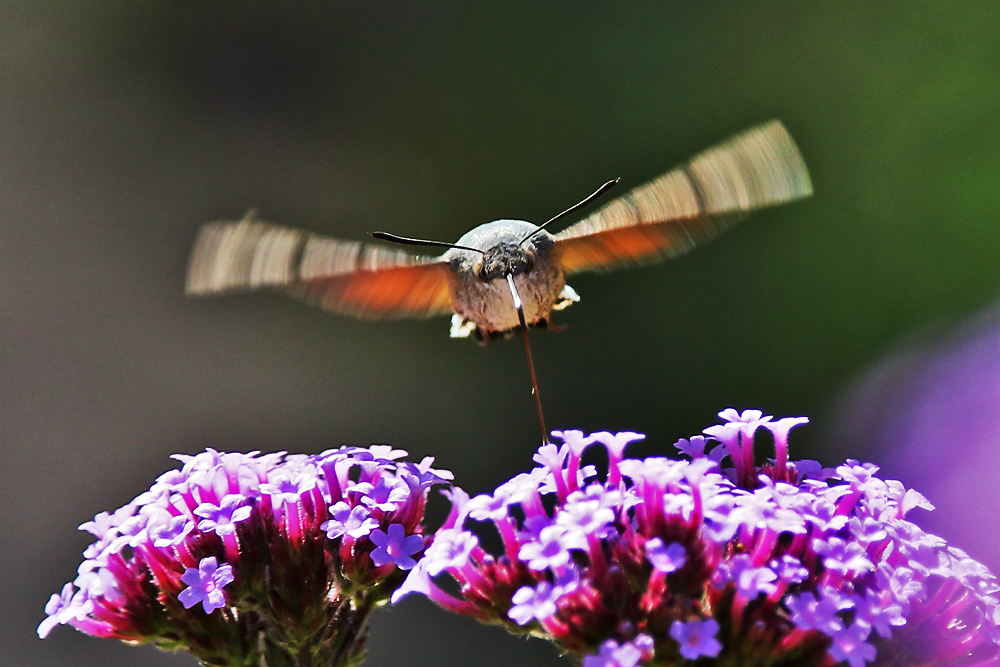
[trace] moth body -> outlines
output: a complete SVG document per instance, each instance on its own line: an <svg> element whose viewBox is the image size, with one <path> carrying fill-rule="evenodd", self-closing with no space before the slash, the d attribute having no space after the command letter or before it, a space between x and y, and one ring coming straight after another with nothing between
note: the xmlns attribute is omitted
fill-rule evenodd
<svg viewBox="0 0 1000 667"><path fill-rule="evenodd" d="M478 252L461 248L450 248L442 257L450 269L448 284L454 312L452 337L462 337L474 332L484 342L496 335L512 332L520 325L506 277L512 276L522 302L526 322L532 326L547 326L552 310L576 300L573 290L567 291L564 277L555 255L555 237L530 222L517 220L498 220L478 226L461 237L456 244L483 250Z"/></svg>

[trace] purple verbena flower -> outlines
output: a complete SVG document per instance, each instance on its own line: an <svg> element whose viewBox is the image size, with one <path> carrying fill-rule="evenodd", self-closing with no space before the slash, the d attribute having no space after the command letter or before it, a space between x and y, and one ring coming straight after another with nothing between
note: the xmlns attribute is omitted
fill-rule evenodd
<svg viewBox="0 0 1000 667"><path fill-rule="evenodd" d="M758 411L719 413L726 423L703 431L722 444L697 436L678 445L691 459L619 459L623 445L637 438L633 433L585 435L578 431L557 432L564 445L544 445L533 458L539 466L456 508L392 601L419 592L445 608L522 633L544 636L587 666L675 665L681 660L752 667L778 664L796 667L931 665L946 667L1000 667L1000 584L984 567L906 519L909 509L930 507L925 499L896 481L879 479L877 466L850 461L832 470L813 462L789 461L785 455L789 430L807 421L802 418L774 419ZM602 479L581 467L580 458L588 445L608 449L608 472ZM778 450L775 462L754 463L754 435L761 429L770 430ZM489 552L475 533L490 522L502 536L499 550ZM433 579L447 574L458 586L450 594ZM733 468L722 468L718 452L731 458ZM649 646L639 649L639 637L648 637Z"/></svg>
<svg viewBox="0 0 1000 667"><path fill-rule="evenodd" d="M86 549L76 579L50 600L37 633L44 638L56 625L66 624L88 634L169 648L185 647L204 664L232 667L260 663L264 653L273 664L294 664L291 654L308 654L315 667L354 664L362 655L368 611L384 602L404 580L403 570L416 564L412 556L423 547L423 515L429 488L452 475L431 469L429 458L418 464L397 460L406 453L382 445L369 448L345 447L315 456L207 451L196 455L177 455L180 468L160 476L149 489L115 512L102 512L80 527L96 538ZM462 495L458 490L450 496L460 503Z"/></svg>

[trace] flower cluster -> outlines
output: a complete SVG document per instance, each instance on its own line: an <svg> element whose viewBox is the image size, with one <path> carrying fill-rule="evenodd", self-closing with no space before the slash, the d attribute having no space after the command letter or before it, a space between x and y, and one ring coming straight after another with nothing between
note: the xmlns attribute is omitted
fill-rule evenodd
<svg viewBox="0 0 1000 667"><path fill-rule="evenodd" d="M398 460L407 453L381 445L368 448L344 447L315 456L207 451L194 456L177 455L183 466L160 476L150 489L113 513L102 513L79 527L97 538L86 550L76 578L50 599L37 634L44 638L56 624L67 624L91 635L152 643L166 649L185 648L204 663L229 667L260 664L328 666L354 664L362 658L369 612L388 599L424 547L423 518L429 487L451 480L450 472L431 469L432 458L417 464Z"/></svg>
<svg viewBox="0 0 1000 667"><path fill-rule="evenodd" d="M788 431L805 418L773 419L758 412L726 410L719 415L726 422L676 444L687 459L624 459L625 446L643 437L634 433L555 432L564 445L543 445L533 459L539 466L504 483L492 495L453 494L453 512L392 600L421 592L446 609L548 639L589 667L681 664L687 660L738 666L920 665L954 667L1000 665L998 583L985 567L904 518L911 508L933 509L919 493L876 476L876 466L851 460L831 471L812 461L787 461ZM773 461L756 466L753 441L763 429L770 432L777 453ZM585 449L600 444L608 454L606 475L580 461ZM729 456L732 468L720 465Z"/></svg>

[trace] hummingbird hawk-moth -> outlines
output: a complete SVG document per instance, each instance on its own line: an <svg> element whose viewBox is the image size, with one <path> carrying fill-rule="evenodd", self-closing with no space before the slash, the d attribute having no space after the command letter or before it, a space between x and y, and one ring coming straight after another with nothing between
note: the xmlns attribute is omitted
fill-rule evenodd
<svg viewBox="0 0 1000 667"><path fill-rule="evenodd" d="M287 293L328 310L364 318L452 316L452 337L476 336L484 345L494 338L528 326L552 327L551 315L579 299L565 277L584 271L601 271L675 257L737 223L745 212L802 198L812 194L808 172L798 148L781 123L774 121L752 128L696 156L688 162L631 191L556 234L525 220L498 220L479 225L452 244L397 237L380 231L372 236L396 242L449 247L441 256L416 255L394 248L332 238L249 219L208 223L201 229L194 246L187 278L187 292L195 295L268 288ZM605 191L614 181L550 222L579 209Z"/></svg>

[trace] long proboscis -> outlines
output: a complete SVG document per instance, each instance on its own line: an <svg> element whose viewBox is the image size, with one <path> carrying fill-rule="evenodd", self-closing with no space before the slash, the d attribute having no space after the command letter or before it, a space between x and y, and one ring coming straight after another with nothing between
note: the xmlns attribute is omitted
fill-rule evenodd
<svg viewBox="0 0 1000 667"><path fill-rule="evenodd" d="M529 341L528 328L523 310L523 304L515 285L512 274L507 274L506 279L513 301L514 306L517 312L523 339L532 387L539 423L541 429L543 445L549 443L548 431L545 424L542 406Z"/></svg>

